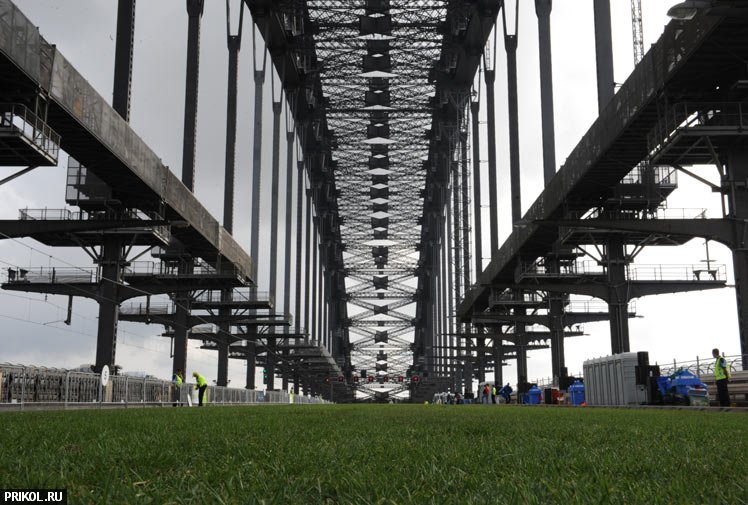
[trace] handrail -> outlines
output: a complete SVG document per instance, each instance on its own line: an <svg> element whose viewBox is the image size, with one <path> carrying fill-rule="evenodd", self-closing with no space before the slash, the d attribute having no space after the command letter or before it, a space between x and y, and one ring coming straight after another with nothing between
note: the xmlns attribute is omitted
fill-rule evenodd
<svg viewBox="0 0 748 505"><path fill-rule="evenodd" d="M715 358L711 356L703 359L697 356L695 360L678 361L674 359L672 363L660 365L660 374L663 376L671 375L679 369L687 370L698 376L712 374L714 373ZM748 354L744 355L737 355L729 355L724 357L731 372L737 372L747 370L742 363L748 363Z"/></svg>
<svg viewBox="0 0 748 505"><path fill-rule="evenodd" d="M4 273L4 279L9 283L54 284L85 283L91 283L98 282L98 271L94 268L64 267L41 267L32 269L16 268L7 268L7 273Z"/></svg>
<svg viewBox="0 0 748 505"><path fill-rule="evenodd" d="M647 143L650 154L657 152L666 146L668 142L684 129L727 130L739 132L745 132L748 125L748 103L742 102L680 102L672 105L663 115L647 136Z"/></svg>
<svg viewBox="0 0 748 505"><path fill-rule="evenodd" d="M0 132L6 130L16 132L21 134L39 148L55 160L57 160L59 154L61 137L48 125L29 109L23 105L15 103L0 103Z"/></svg>

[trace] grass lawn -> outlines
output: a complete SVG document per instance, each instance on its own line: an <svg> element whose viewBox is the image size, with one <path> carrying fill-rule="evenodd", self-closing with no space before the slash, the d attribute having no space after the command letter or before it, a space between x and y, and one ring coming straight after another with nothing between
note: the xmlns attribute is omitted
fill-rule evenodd
<svg viewBox="0 0 748 505"><path fill-rule="evenodd" d="M360 504L575 503L697 503L748 504L748 414L658 410L563 409L501 406L383 405L283 405L275 406L26 412L0 413L0 488L67 488L69 503L262 503L293 504L342 503Z"/></svg>

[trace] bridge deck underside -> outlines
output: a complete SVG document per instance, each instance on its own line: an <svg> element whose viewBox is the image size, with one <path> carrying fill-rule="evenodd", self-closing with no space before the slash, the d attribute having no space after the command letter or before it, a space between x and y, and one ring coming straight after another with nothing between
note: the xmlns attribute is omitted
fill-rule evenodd
<svg viewBox="0 0 748 505"><path fill-rule="evenodd" d="M458 316L466 318L487 308L491 284L513 282L516 267L521 257L525 260L540 257L548 253L559 236L553 227L542 227L532 223L542 220L562 219L565 212L572 211L580 213L597 206L607 198L616 184L649 154L648 135L659 121L661 109L667 106L664 97L686 101L718 101L723 99L723 91L744 77L744 69L735 55L748 51L748 36L744 20L701 16L688 23L671 22L658 42L654 45L571 153L555 176L523 217L522 225L514 230L458 308Z"/></svg>
<svg viewBox="0 0 748 505"><path fill-rule="evenodd" d="M60 147L84 165L113 189L116 196L126 207L146 211L158 210L165 204L166 219L184 222L188 225L174 229L173 235L181 241L193 255L215 264L222 258L239 268L249 280L253 267L247 254L208 212L197 199L161 161L158 157L56 48L41 37L37 28L8 0L0 0L0 103L21 103L33 110L38 96L45 97L48 105L44 121L62 137Z"/></svg>

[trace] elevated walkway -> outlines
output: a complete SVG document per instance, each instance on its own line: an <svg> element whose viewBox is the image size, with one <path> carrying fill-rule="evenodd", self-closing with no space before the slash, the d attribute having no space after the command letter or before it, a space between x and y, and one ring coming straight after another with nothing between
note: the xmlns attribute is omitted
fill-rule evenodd
<svg viewBox="0 0 748 505"><path fill-rule="evenodd" d="M39 35L39 31L10 0L0 0L0 11L7 13L0 21L0 73L3 77L0 87L0 103L12 103L13 117L18 117L22 106L31 107L40 94L47 98L46 123L35 130L45 132L43 137L29 139L29 135L13 133L17 142L38 146L39 141L46 144L48 153L53 153L58 145L114 190L115 198L127 206L147 213L162 210L164 219L186 223L173 234L195 256L203 259L218 269L230 264L245 283L254 280L254 269L249 256L160 159L56 48ZM34 164L25 161L43 162L54 166L55 157L42 155L41 159L24 161L6 158L5 163L12 165ZM34 123L26 116L25 125Z"/></svg>
<svg viewBox="0 0 748 505"><path fill-rule="evenodd" d="M572 152L555 176L523 217L521 226L516 228L457 308L457 314L463 321L487 307L491 287L498 285L515 286L515 276L522 258L533 260L548 253L558 238L557 230L545 228L534 223L563 219L566 212L584 212L602 205L609 194L607 188L612 188L649 155L650 147L646 137L658 123L662 107L657 98L667 89L675 87L692 96L698 96L703 100L716 100L720 95L720 83L735 82L743 77L742 72L734 63L734 54L741 54L746 40L742 20L713 16L700 16L687 23L671 22L660 39L646 55ZM663 164L663 160L654 159L653 163ZM720 47L720 52L715 54L714 47Z"/></svg>

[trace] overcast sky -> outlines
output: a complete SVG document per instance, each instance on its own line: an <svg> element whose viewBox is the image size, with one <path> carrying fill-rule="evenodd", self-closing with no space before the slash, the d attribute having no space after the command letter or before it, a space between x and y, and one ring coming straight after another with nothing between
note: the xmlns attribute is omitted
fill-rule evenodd
<svg viewBox="0 0 748 505"><path fill-rule="evenodd" d="M161 0L157 2L140 1L137 5L131 120L133 128L177 175L181 175L181 159L187 17L183 0ZM652 361L665 362L709 357L712 346L735 355L739 350L734 289L707 292L657 296L637 300L637 318L630 321L631 351L649 351ZM3 343L0 362L69 367L94 361L97 306L88 300L76 298L72 326L63 326L67 298L0 291ZM559 167L597 116L592 0L556 0L552 18L556 144L556 157ZM15 2L40 29L43 36L57 47L105 98L111 100L116 13L115 0L19 0ZM207 1L202 26L196 194L217 220L221 222L225 134L226 82L225 1ZM519 36L520 124L523 211L528 209L542 188L537 21L532 0L521 0ZM251 26L247 17L240 64L239 137L237 148L235 237L249 251L249 223L253 104ZM0 187L0 218L15 219L19 208L64 208L65 156L59 168L42 168ZM169 340L157 336L162 327L120 323L117 360L126 370L142 370L165 378L170 376ZM32 240L0 241L0 266L91 266L89 258L76 249L49 248ZM510 230L508 148L503 49L500 45L496 79L499 159L500 232L503 242ZM610 354L608 322L584 325L586 335L566 341L567 366L572 374L581 370L583 359ZM612 0L616 82L623 82L633 67L629 0ZM706 258L703 240L696 239L681 248L649 248L637 257L637 264L696 264ZM719 217L719 200L704 186L681 175L678 189L668 200L669 208L706 207L711 217ZM660 35L667 20L665 13L674 0L643 0L645 51ZM188 367L215 379L216 354L197 350L191 342ZM550 376L550 351L536 351L529 354L529 378ZM722 245L710 243L710 258L726 266L732 284L731 252ZM228 372L233 385L244 386L245 364L232 361ZM259 288L267 289L267 252L258 260ZM699 174L716 182L714 167L698 167ZM269 113L264 132L267 145L271 139ZM514 381L514 365L505 368L504 376ZM484 204L483 221L488 223L487 199ZM3 178L14 170L5 167L0 173ZM489 257L485 236L483 257ZM271 94L269 78L264 96ZM269 191L269 175L262 182ZM262 154L269 164L269 149Z"/></svg>

